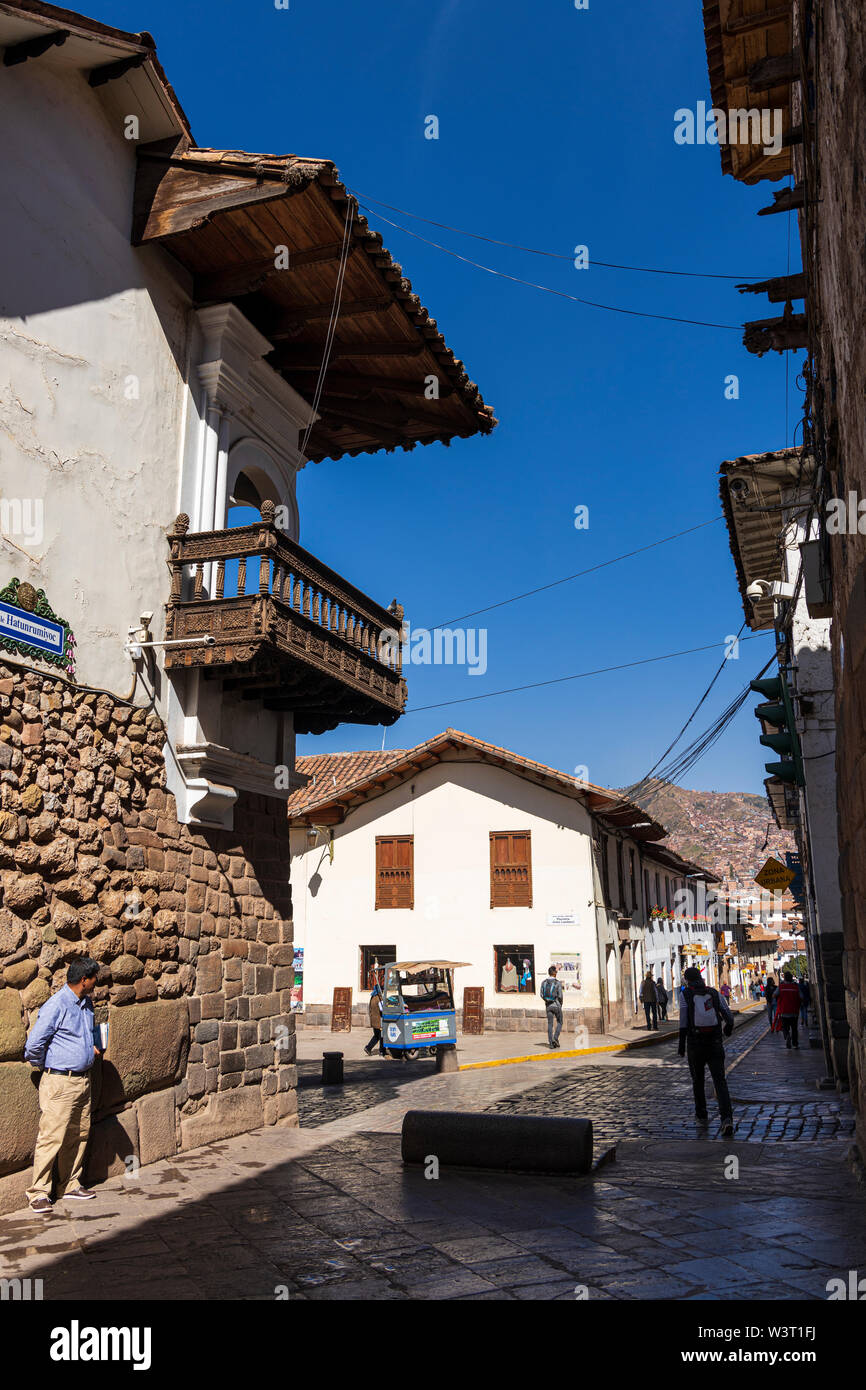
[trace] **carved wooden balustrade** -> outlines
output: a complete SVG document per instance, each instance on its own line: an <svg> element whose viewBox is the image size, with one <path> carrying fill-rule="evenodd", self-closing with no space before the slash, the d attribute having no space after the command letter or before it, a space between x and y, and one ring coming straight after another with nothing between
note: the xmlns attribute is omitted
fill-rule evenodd
<svg viewBox="0 0 866 1390"><path fill-rule="evenodd" d="M190 645L166 650L167 669L199 668L250 699L261 699L266 708L294 711L296 732L320 732L343 721L390 724L402 713L406 697L400 636L403 614L401 606L382 607L281 532L274 523L275 503L264 501L259 522L233 529L189 533L189 518L181 513L169 535L171 590L167 607L166 638L171 641L190 641ZM229 561L237 561L237 579L227 584L226 569ZM201 643L204 636L213 637L213 646Z"/></svg>

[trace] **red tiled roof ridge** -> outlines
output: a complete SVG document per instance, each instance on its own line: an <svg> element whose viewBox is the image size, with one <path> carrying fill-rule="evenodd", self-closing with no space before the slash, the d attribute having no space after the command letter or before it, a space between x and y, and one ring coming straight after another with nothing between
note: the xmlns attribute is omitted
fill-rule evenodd
<svg viewBox="0 0 866 1390"><path fill-rule="evenodd" d="M620 800L619 794L599 785L588 782L577 782L572 775L449 726L442 732L409 749L385 751L377 755L383 759L383 765L393 762L405 761L433 748L445 740L454 740L481 752L502 757L513 765L553 778L575 790L586 789L608 798L614 803ZM359 776L336 787L326 788L309 786L294 794L288 802L290 816L311 810L314 806L325 803L336 795L356 790L360 791L371 778L371 769L359 770ZM312 759L322 759L320 767L327 769L327 759L332 757L377 759L376 751L361 753L344 752L339 754L309 755L307 759L298 759L298 770L309 773Z"/></svg>

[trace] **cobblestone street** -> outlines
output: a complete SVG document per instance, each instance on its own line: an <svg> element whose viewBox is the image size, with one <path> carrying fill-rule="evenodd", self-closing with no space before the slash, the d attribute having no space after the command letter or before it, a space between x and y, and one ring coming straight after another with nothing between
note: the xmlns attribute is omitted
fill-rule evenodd
<svg viewBox="0 0 866 1390"><path fill-rule="evenodd" d="M729 1078L738 1126L734 1140L719 1140L715 1122L700 1136L692 1119L688 1072L669 1043L639 1052L583 1061L550 1059L539 1082L539 1066L526 1064L435 1077L418 1062L378 1070L364 1062L358 1083L348 1080L339 1106L310 1084L301 1093L302 1128L240 1135L104 1184L85 1214L62 1207L47 1222L25 1211L0 1219L0 1275L43 1278L45 1299L419 1299L598 1300L658 1298L682 1300L826 1299L828 1280L866 1267L866 1196L845 1161L853 1117L847 1098L814 1089L823 1067L819 1051L787 1052L758 1016L739 1029L729 1044ZM588 1177L571 1179L443 1169L435 1182L401 1163L399 1129L409 1107L591 1115L597 1126L596 1154L615 1141L618 1156Z"/></svg>

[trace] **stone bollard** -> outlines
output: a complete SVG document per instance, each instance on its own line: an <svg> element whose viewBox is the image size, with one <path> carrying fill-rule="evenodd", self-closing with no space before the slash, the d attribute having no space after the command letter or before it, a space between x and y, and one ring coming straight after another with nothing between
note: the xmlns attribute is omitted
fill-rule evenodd
<svg viewBox="0 0 866 1390"><path fill-rule="evenodd" d="M344 1053L337 1051L323 1052L322 1067L322 1085L343 1085L344 1078L343 1059Z"/></svg>
<svg viewBox="0 0 866 1390"><path fill-rule="evenodd" d="M410 1110L404 1117L401 1140L401 1153L404 1164L424 1164L433 1155L443 1165L522 1171L573 1173L588 1173L592 1167L593 1127L589 1119L480 1113Z"/></svg>
<svg viewBox="0 0 866 1390"><path fill-rule="evenodd" d="M436 1073L455 1072L459 1071L459 1065L457 1057L456 1047L452 1046L443 1046L436 1049Z"/></svg>

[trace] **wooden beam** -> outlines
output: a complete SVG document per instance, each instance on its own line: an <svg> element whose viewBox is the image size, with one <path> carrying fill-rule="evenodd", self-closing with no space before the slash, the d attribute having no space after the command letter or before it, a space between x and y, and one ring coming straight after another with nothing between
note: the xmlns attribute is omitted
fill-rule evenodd
<svg viewBox="0 0 866 1390"><path fill-rule="evenodd" d="M803 207L805 203L804 184L801 182L792 189L784 189L773 194L774 200L773 205L759 210L757 215L762 216L791 211Z"/></svg>
<svg viewBox="0 0 866 1390"><path fill-rule="evenodd" d="M409 412L394 405L383 405L379 408L354 401L344 410L342 402L324 403L321 408L322 415L332 418L345 418L377 427L381 425L391 429L404 427L410 420Z"/></svg>
<svg viewBox="0 0 866 1390"><path fill-rule="evenodd" d="M749 322L744 325L743 343L748 351L760 356L769 351L783 352L790 350L801 350L809 345L806 314L790 314L778 318Z"/></svg>
<svg viewBox="0 0 866 1390"><path fill-rule="evenodd" d="M289 250L289 269L302 266L336 261L341 258L343 247L341 241L301 251ZM357 242L352 242L349 247L349 253L357 249Z"/></svg>
<svg viewBox="0 0 866 1390"><path fill-rule="evenodd" d="M391 429L377 421L358 417L354 413L341 409L321 409L320 412L324 419L326 427L330 430L350 429L370 439L375 439L394 447L406 442L405 437L395 429ZM335 442L341 449L345 447L339 439ZM315 440L315 426L310 437Z"/></svg>
<svg viewBox="0 0 866 1390"><path fill-rule="evenodd" d="M324 395L342 395L360 399L373 390L394 394L406 394L425 398L425 376L420 375L414 378L391 378L386 376L357 374L347 375L329 371L325 376ZM302 384L315 386L319 367L308 369L296 369L292 374L309 379ZM439 399L452 395L455 388L447 382L439 382Z"/></svg>
<svg viewBox="0 0 866 1390"><path fill-rule="evenodd" d="M792 275L776 277L762 282L736 285L737 290L741 293L766 293L771 303L783 303L790 300L804 298L806 293L805 273L800 272Z"/></svg>
<svg viewBox="0 0 866 1390"><path fill-rule="evenodd" d="M749 88L754 93L763 92L800 80L800 53L798 49L786 54L764 58L748 69L747 80Z"/></svg>
<svg viewBox="0 0 866 1390"><path fill-rule="evenodd" d="M89 85L94 88L104 85L123 76L128 72L142 66L152 54L148 53L133 54L126 58L113 63L102 65L91 70L88 77Z"/></svg>
<svg viewBox="0 0 866 1390"><path fill-rule="evenodd" d="M412 343L395 343L391 340L363 344L334 344L331 355L331 362L368 357L416 357L422 354L428 345L422 342ZM269 360L278 370L307 370L319 372L325 348L325 343L306 343L301 346L285 346L275 350Z"/></svg>
<svg viewBox="0 0 866 1390"><path fill-rule="evenodd" d="M282 315L265 335L275 340L296 335L298 329L303 327L306 323L320 319L329 319L333 310L332 301L317 303L297 308ZM340 307L339 319L385 311L395 302L389 296L367 299L343 301Z"/></svg>
<svg viewBox="0 0 866 1390"><path fill-rule="evenodd" d="M748 15L727 21L724 26L724 33L733 36L766 28L773 24L791 20L791 4L782 4L760 13Z"/></svg>
<svg viewBox="0 0 866 1390"><path fill-rule="evenodd" d="M56 30L46 35L30 39L8 47L4 50L3 63L6 67L23 63L30 59L40 56L53 47L63 45L70 36L70 30Z"/></svg>
<svg viewBox="0 0 866 1390"><path fill-rule="evenodd" d="M193 297L197 304L230 299L254 292L262 287L269 276L277 273L273 255L256 261L246 262L214 272L206 272L195 275Z"/></svg>

